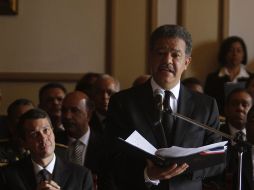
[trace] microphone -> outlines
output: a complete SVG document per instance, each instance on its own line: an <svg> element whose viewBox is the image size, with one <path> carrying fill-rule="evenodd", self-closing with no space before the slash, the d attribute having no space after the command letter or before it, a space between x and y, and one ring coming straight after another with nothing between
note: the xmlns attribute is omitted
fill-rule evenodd
<svg viewBox="0 0 254 190"><path fill-rule="evenodd" d="M162 112L163 110L163 105L164 91L161 89L156 89L154 92L154 96L155 104L157 109Z"/></svg>
<svg viewBox="0 0 254 190"><path fill-rule="evenodd" d="M162 123L162 115L164 111L163 105L164 95L165 94L163 90L161 89L156 89L153 94L154 96L155 105L156 109L156 114L157 114L156 116L158 120L156 123L156 126L159 126L154 129L158 130L160 131L158 131L161 136L162 141L163 143L162 147L168 147L167 139L166 138L164 129Z"/></svg>

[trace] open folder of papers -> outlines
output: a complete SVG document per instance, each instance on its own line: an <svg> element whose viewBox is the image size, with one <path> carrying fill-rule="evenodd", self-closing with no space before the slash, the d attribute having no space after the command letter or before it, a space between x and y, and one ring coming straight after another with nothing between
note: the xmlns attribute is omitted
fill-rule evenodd
<svg viewBox="0 0 254 190"><path fill-rule="evenodd" d="M189 170L195 170L202 169L223 163L225 161L225 157L226 145L227 141L220 142L200 147L196 148L185 148L181 147L173 146L169 148L162 148L157 150L153 145L148 142L145 138L136 131L134 131L126 140L119 138L119 139L126 148L133 152L144 155L147 158L153 161L160 166L164 167L175 163L179 164L186 163L189 165Z"/></svg>

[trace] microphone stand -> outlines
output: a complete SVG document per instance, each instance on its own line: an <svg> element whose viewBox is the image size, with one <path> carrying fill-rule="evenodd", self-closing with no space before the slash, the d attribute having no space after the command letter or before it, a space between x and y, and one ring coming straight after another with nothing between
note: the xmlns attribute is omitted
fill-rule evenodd
<svg viewBox="0 0 254 190"><path fill-rule="evenodd" d="M157 105L156 103L158 118L159 118L157 123L159 126L161 136L162 135L161 137L163 142L163 147L165 147L163 148L168 147L168 145L166 137L164 128L162 124L162 116L164 112L163 107L163 105L161 101L158 101Z"/></svg>
<svg viewBox="0 0 254 190"><path fill-rule="evenodd" d="M244 151L246 151L246 147L251 146L251 144L246 141L244 141L240 139L240 135L235 138L231 135L224 133L214 128L201 123L196 121L192 119L177 113L175 113L171 110L164 110L164 112L165 112L172 115L173 116L181 119L209 131L226 138L235 142L237 147L238 157L238 171L237 175L238 179L238 190L242 190L242 159Z"/></svg>

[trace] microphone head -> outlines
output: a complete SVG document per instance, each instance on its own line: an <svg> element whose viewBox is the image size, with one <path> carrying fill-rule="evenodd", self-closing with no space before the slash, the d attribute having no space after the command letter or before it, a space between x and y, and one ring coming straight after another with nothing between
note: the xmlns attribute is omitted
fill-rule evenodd
<svg viewBox="0 0 254 190"><path fill-rule="evenodd" d="M164 91L161 89L157 89L155 90L153 96L154 94L155 104L156 106L159 111L163 111L163 105Z"/></svg>
<svg viewBox="0 0 254 190"><path fill-rule="evenodd" d="M163 99L165 93L164 92L162 89L155 89L154 93L154 97L159 96L163 97L161 98Z"/></svg>

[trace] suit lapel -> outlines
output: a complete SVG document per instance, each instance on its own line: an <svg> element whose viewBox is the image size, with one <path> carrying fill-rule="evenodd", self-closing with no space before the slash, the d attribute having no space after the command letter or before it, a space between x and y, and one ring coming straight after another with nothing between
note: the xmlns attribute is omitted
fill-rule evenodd
<svg viewBox="0 0 254 190"><path fill-rule="evenodd" d="M252 148L250 147L248 147L248 150L244 153L245 155L243 157L243 167L242 172L245 177L248 180L246 180L248 184L245 185L248 185L252 190L253 186L253 178L252 180L253 172L252 155Z"/></svg>
<svg viewBox="0 0 254 190"><path fill-rule="evenodd" d="M98 133L102 134L104 130L104 127L99 118L96 112L94 112L91 119L89 123L90 123L91 129L92 130Z"/></svg>
<svg viewBox="0 0 254 190"><path fill-rule="evenodd" d="M62 189L64 187L67 180L69 176L70 172L68 172L68 168L65 162L64 164L63 161L56 156L56 161L55 166L53 172L53 179L61 188Z"/></svg>
<svg viewBox="0 0 254 190"><path fill-rule="evenodd" d="M92 170L94 169L94 163L96 163L95 159L96 159L95 155L98 153L96 149L96 145L97 147L99 142L96 141L96 135L91 129L89 140L87 147L87 151L86 152L84 166L85 166Z"/></svg>
<svg viewBox="0 0 254 190"><path fill-rule="evenodd" d="M191 100L191 94L187 91L183 85L181 85L180 90L178 102L178 110L177 112L182 115L188 117L190 117L191 114L194 106L192 101ZM178 137L173 140L173 144L176 145L181 145L181 144L184 140L184 138L187 131L188 133L188 129L184 123L185 122L184 120L179 118L175 118L174 127L175 133L174 137ZM188 126L192 124L187 125ZM189 106L186 106L187 105Z"/></svg>
<svg viewBox="0 0 254 190"><path fill-rule="evenodd" d="M30 156L26 158L25 157L22 164L21 162L21 165L18 170L18 174L24 183L25 189L28 190L32 190L36 189L37 184L32 163L31 158Z"/></svg>
<svg viewBox="0 0 254 190"><path fill-rule="evenodd" d="M159 112L155 109L155 105L153 95L153 93L150 80L149 80L141 87L143 88L138 88L138 91L139 89L136 103L140 104L141 110L142 108L141 113L143 113L148 124L149 125L144 124L140 126L139 127L145 132L148 141L158 148L163 147L164 143L162 136L162 134L160 128L161 127L159 121Z"/></svg>

